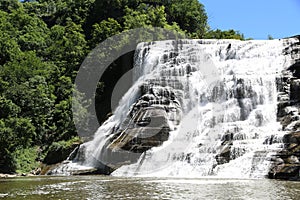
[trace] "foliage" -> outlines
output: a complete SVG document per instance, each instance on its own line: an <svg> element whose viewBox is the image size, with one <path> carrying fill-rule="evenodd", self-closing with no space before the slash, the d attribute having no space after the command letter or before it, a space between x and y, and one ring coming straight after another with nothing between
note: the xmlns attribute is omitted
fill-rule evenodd
<svg viewBox="0 0 300 200"><path fill-rule="evenodd" d="M0 119L6 118L15 117L20 113L21 109L9 99L8 100L5 98L0 96Z"/></svg>
<svg viewBox="0 0 300 200"><path fill-rule="evenodd" d="M11 12L13 10L17 9L20 5L18 1L19 0L1 0L0 3L0 10L6 11L7 12Z"/></svg>
<svg viewBox="0 0 300 200"><path fill-rule="evenodd" d="M198 38L202 38L208 28L207 20L207 16L205 12L204 7L198 0L171 0L169 1L165 1L166 3L166 10L168 22L176 22L182 30L188 31L187 32L190 37Z"/></svg>
<svg viewBox="0 0 300 200"><path fill-rule="evenodd" d="M268 35L268 40L272 40L275 39L271 36L273 35Z"/></svg>
<svg viewBox="0 0 300 200"><path fill-rule="evenodd" d="M93 25L92 35L91 46L94 46L107 38L120 33L121 29L121 25L116 20L112 18L108 18L107 20L104 20L99 23L97 23Z"/></svg>
<svg viewBox="0 0 300 200"><path fill-rule="evenodd" d="M32 148L19 149L14 152L13 156L16 164L15 168L17 173L21 174L22 173L27 173L32 171L39 167L39 162L37 161L38 157L38 147L30 147Z"/></svg>
<svg viewBox="0 0 300 200"><path fill-rule="evenodd" d="M128 7L125 7L124 25L124 29L127 30L142 27L163 27L167 24L165 10L164 12L165 8L164 6L156 6L158 7L151 6L144 4L140 4L136 9L132 9Z"/></svg>
<svg viewBox="0 0 300 200"><path fill-rule="evenodd" d="M226 31L223 31L219 29L215 30L211 30L206 33L204 37L207 39L230 39L245 40L244 35L240 33L237 31L231 29Z"/></svg>
<svg viewBox="0 0 300 200"><path fill-rule="evenodd" d="M45 53L49 58L51 60L58 66L62 74L72 77L74 71L78 70L79 67L87 52L87 43L85 39L81 25L76 24L72 21L68 21L65 26L57 25L53 26L50 30L50 37L53 42L49 46L46 50Z"/></svg>
<svg viewBox="0 0 300 200"><path fill-rule="evenodd" d="M0 172L8 173L16 170L17 161L14 158L14 154L16 150L25 148L29 146L32 142L35 136L35 127L33 126L28 118L16 118L12 117L7 119L0 119Z"/></svg>
<svg viewBox="0 0 300 200"><path fill-rule="evenodd" d="M71 138L71 139L66 141L64 140L57 142L52 143L50 147L49 146L49 151L56 151L56 150L61 148L66 149L70 148L72 146L77 143L80 144L78 143L82 143L81 139L78 137L73 137L75 138Z"/></svg>

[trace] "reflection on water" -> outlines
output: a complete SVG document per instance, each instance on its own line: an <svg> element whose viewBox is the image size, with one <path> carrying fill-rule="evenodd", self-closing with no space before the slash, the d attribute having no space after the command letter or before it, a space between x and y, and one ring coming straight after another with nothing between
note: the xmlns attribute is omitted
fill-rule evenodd
<svg viewBox="0 0 300 200"><path fill-rule="evenodd" d="M27 199L31 200L54 199L143 199L147 200L156 199L281 199L300 199L300 182L293 182L269 180L260 180L222 179L171 179L135 178L124 178L96 176L82 176L78 177L40 177L28 178L0 179L0 199Z"/></svg>

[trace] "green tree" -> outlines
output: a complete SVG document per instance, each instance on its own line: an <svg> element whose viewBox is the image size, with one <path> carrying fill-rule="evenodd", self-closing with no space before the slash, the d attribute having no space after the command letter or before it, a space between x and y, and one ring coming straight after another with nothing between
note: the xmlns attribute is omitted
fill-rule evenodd
<svg viewBox="0 0 300 200"><path fill-rule="evenodd" d="M9 61L11 61L16 58L16 56L20 54L21 53L20 48L17 41L15 37L17 31L16 29L10 21L10 17L9 14L0 10L0 65L2 65Z"/></svg>
<svg viewBox="0 0 300 200"><path fill-rule="evenodd" d="M8 119L0 119L0 173L6 173L15 172L17 164L15 160L13 155L16 150L28 147L31 143L35 135L35 129L28 118L10 118Z"/></svg>
<svg viewBox="0 0 300 200"><path fill-rule="evenodd" d="M168 1L164 1L166 5L166 7L167 19L169 23L176 22L182 30L186 30L190 37L197 38L203 38L208 28L207 20L207 16L203 5L197 0L172 0Z"/></svg>
<svg viewBox="0 0 300 200"><path fill-rule="evenodd" d="M17 117L17 116L21 111L20 107L13 103L10 99L6 99L5 97L0 96L0 119L6 119L12 117Z"/></svg>
<svg viewBox="0 0 300 200"><path fill-rule="evenodd" d="M244 35L242 34L237 31L231 29L226 31L223 31L219 29L215 30L211 30L206 33L204 37L204 38L209 39L230 39L245 40Z"/></svg>
<svg viewBox="0 0 300 200"><path fill-rule="evenodd" d="M165 7L163 6L155 6L157 7L147 5L145 4L140 4L136 9L132 9L128 7L125 8L124 25L124 29L127 30L142 27L164 27L167 23L165 11Z"/></svg>
<svg viewBox="0 0 300 200"><path fill-rule="evenodd" d="M7 12L12 12L10 11L15 10L20 7L21 4L20 4L18 0L1 0L0 3L0 10Z"/></svg>
<svg viewBox="0 0 300 200"><path fill-rule="evenodd" d="M26 13L23 7L20 8L12 11L12 12L9 16L10 23L13 25L16 30L13 34L17 40L18 43L22 51L28 51L33 50L37 53L39 53L45 49L48 45L49 41L48 36L48 30L47 26L44 21L43 21L35 15L31 15Z"/></svg>
<svg viewBox="0 0 300 200"><path fill-rule="evenodd" d="M6 81L11 84L19 84L24 82L28 80L32 77L36 75L39 75L44 77L48 80L52 79L55 73L56 73L56 69L55 65L42 61L41 58L38 57L35 52L31 51L26 51L28 52L22 52L17 55L14 55L13 60L8 62L2 66L1 65L0 72L0 78L4 81Z"/></svg>
<svg viewBox="0 0 300 200"><path fill-rule="evenodd" d="M90 9L93 5L94 0L39 0L36 1L24 2L24 6L29 13L34 13L41 18L50 26L56 25L60 25L65 26L69 20L70 20L77 24L84 24L88 15Z"/></svg>
<svg viewBox="0 0 300 200"><path fill-rule="evenodd" d="M99 23L94 24L93 27L92 35L91 44L92 47L96 46L98 43L108 38L121 32L122 28L120 24L116 20L112 18L108 18L107 20L104 20Z"/></svg>
<svg viewBox="0 0 300 200"><path fill-rule="evenodd" d="M39 145L46 141L47 136L51 133L53 128L52 117L53 110L56 97L53 94L54 88L46 82L44 76L34 76L27 81L18 85L13 85L10 90L6 91L5 95L15 103L15 104L21 108L21 112L19 116L30 118L31 122L34 126L38 134L36 136L35 140Z"/></svg>
<svg viewBox="0 0 300 200"><path fill-rule="evenodd" d="M50 36L52 43L46 51L45 55L59 67L62 74L69 76L73 76L73 72L77 71L80 65L87 53L87 43L85 39L81 25L78 25L71 21L68 21L66 26L55 25L51 29Z"/></svg>
<svg viewBox="0 0 300 200"><path fill-rule="evenodd" d="M268 40L273 40L275 38L271 37L273 36L269 34L268 36Z"/></svg>

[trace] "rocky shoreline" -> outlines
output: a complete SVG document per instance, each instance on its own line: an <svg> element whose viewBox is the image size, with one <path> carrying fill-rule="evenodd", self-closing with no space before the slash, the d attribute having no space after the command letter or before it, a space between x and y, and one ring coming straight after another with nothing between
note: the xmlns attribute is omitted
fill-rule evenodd
<svg viewBox="0 0 300 200"><path fill-rule="evenodd" d="M10 178L25 177L33 177L38 175L30 174L23 173L21 174L0 174L0 179Z"/></svg>

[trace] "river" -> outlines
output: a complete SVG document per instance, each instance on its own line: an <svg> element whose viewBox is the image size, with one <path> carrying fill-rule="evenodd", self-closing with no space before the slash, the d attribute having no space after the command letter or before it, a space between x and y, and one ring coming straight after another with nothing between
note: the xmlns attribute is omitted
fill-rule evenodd
<svg viewBox="0 0 300 200"><path fill-rule="evenodd" d="M33 200L56 199L66 200L69 199L84 199L88 200L95 199L99 200L106 199L143 199L147 200L156 199L187 199L191 200L198 199L274 199L282 200L291 199L300 199L300 182L284 181L261 179L216 179L212 178L192 179L164 178L125 178L106 176L71 176L67 177L31 177L4 179L0 179L0 199L22 199Z"/></svg>

